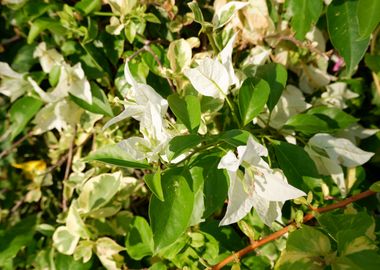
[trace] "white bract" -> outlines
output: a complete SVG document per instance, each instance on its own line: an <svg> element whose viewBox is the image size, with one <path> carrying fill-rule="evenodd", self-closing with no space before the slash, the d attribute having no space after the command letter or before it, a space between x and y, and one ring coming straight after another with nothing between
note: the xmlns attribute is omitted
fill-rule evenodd
<svg viewBox="0 0 380 270"><path fill-rule="evenodd" d="M238 80L234 72L232 62L232 53L233 45L236 35L234 35L229 41L226 46L215 59L208 57L197 61L198 65L196 68L189 68L184 70L184 74L190 81L193 86L200 94L220 99L225 99L228 94L228 91L230 86L238 83Z"/></svg>
<svg viewBox="0 0 380 270"><path fill-rule="evenodd" d="M86 78L83 70L81 66L81 63L77 63L75 66L71 66L65 63L62 63L60 69L60 75L58 83L56 87L49 92L46 92L40 88L38 84L34 80L29 77L28 80L32 84L33 88L41 98L44 101L49 103L58 101L66 97L70 94L83 100L92 105L92 96L90 84Z"/></svg>
<svg viewBox="0 0 380 270"><path fill-rule="evenodd" d="M339 137L345 138L349 140L355 144L359 142L362 138L363 139L367 138L375 134L380 131L380 129L367 129L360 125L356 123L355 123L350 126L344 129L339 131L335 134Z"/></svg>
<svg viewBox="0 0 380 270"><path fill-rule="evenodd" d="M319 172L324 175L330 175L341 191L342 195L346 194L348 190L345 182L343 170L341 166L350 167L355 167L365 163L375 154L373 153L364 151L357 147L349 140L342 138L336 138L328 134L321 133L313 136L305 147L305 149L316 164Z"/></svg>
<svg viewBox="0 0 380 270"><path fill-rule="evenodd" d="M45 41L39 44L35 50L33 55L35 58L39 58L40 64L42 68L45 73L50 73L51 70L56 66L60 66L64 63L64 59L62 55L58 53L55 49L51 49L47 50Z"/></svg>
<svg viewBox="0 0 380 270"><path fill-rule="evenodd" d="M24 78L24 74L18 73L13 70L8 64L4 62L0 62L0 93L6 96L10 97L11 101L12 102L19 98L21 96L30 89L32 89L32 88L29 82L25 79Z"/></svg>
<svg viewBox="0 0 380 270"><path fill-rule="evenodd" d="M127 95L127 99L125 103L125 108L123 112L106 123L104 129L126 118L131 117L140 122L140 131L144 137L132 137L122 141L119 145L138 161L146 158L150 161L156 161L163 152L167 144L171 137L166 128L165 123L163 118L166 113L168 108L168 104L167 100L163 98L149 85L137 82L133 77L129 69L128 63L126 63L124 71L125 78L127 82L131 87Z"/></svg>
<svg viewBox="0 0 380 270"><path fill-rule="evenodd" d="M236 149L238 153L237 157L231 150L224 156L223 156L218 166L218 168L227 170L230 180L230 185L228 193L228 197L229 201L226 213L219 225L226 225L237 222L243 218L253 207L266 225L270 226L274 220L281 217L281 209L285 201L307 195L304 192L288 184L282 170L272 170L262 157L268 155L267 149L260 144L254 141L250 136L246 146L240 146ZM241 165L244 169L244 174L239 168Z"/></svg>
<svg viewBox="0 0 380 270"><path fill-rule="evenodd" d="M269 124L272 127L276 129L281 129L290 117L304 111L310 107L311 105L305 102L305 99L301 91L296 87L292 85L288 85L284 90L277 104L274 108L272 112ZM269 116L269 111L262 114L261 113L261 117L265 122Z"/></svg>
<svg viewBox="0 0 380 270"><path fill-rule="evenodd" d="M75 124L79 121L82 111L76 104L71 101L67 99L63 99L53 103L46 104L37 114L33 121L36 125L34 129L35 134L41 134L49 130L56 129L60 131L67 128L68 125Z"/></svg>
<svg viewBox="0 0 380 270"><path fill-rule="evenodd" d="M348 108L346 102L347 100L359 97L359 95L358 94L351 91L347 88L347 84L343 82L337 82L326 86L326 90L323 94L322 92L321 98L315 103L318 104L323 104L332 107L336 107L342 109Z"/></svg>

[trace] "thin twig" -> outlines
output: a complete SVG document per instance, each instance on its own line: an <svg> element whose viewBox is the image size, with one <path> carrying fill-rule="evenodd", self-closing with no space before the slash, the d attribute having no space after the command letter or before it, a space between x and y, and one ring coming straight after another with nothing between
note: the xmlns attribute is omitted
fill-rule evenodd
<svg viewBox="0 0 380 270"><path fill-rule="evenodd" d="M160 69L163 70L163 66L159 58L155 52L151 49L150 44L158 43L161 41L159 40L155 40L153 41L148 40L144 41L144 46L139 49L136 51L131 55L126 58L125 62L127 63L144 51L150 53L159 66ZM175 93L176 92L175 87L172 81L167 77L166 78L166 79L173 93Z"/></svg>
<svg viewBox="0 0 380 270"><path fill-rule="evenodd" d="M75 141L75 139L77 132L77 128L75 125L74 130L74 132L72 140L70 144L68 154L66 167L65 172L64 179L63 179L64 181L67 180L70 172L72 162L73 152L74 145Z"/></svg>
<svg viewBox="0 0 380 270"><path fill-rule="evenodd" d="M71 169L73 154L73 150L75 142L75 140L77 132L77 126L74 127L73 137L70 144L68 153L67 154L67 160L65 172L63 181L65 182L68 179ZM63 211L66 211L67 209L67 203L66 198L67 197L63 196L62 201L62 207Z"/></svg>
<svg viewBox="0 0 380 270"><path fill-rule="evenodd" d="M31 131L29 132L21 138L15 142L14 142L10 148L5 150L0 153L0 159L1 159L8 155L18 146L27 139L33 135L33 131Z"/></svg>
<svg viewBox="0 0 380 270"><path fill-rule="evenodd" d="M329 59L329 55L326 53L321 51L314 47L310 44L305 44L301 41L298 40L292 36L283 35L279 34L275 34L273 35L269 35L264 38L267 39L276 39L279 41L277 42L283 41L283 40L292 42L294 44L299 47L308 49L308 50L317 54L321 56L327 60Z"/></svg>
<svg viewBox="0 0 380 270"><path fill-rule="evenodd" d="M163 66L160 60L157 55L150 47L151 46L145 45L145 50L151 54L159 66L161 70L163 70ZM166 78L166 79L173 93L177 93L176 92L174 85L171 80L167 77Z"/></svg>
<svg viewBox="0 0 380 270"><path fill-rule="evenodd" d="M289 229L295 227L295 222L289 225L270 235L265 237L258 241L234 253L217 264L211 268L214 270L218 270L222 268L229 263L234 261L238 259L271 241L275 240L285 234L289 232ZM303 224L315 218L317 214L331 211L335 209L342 208L353 202L357 201L376 194L377 193L370 190L368 190L358 194L336 203L330 205L325 207L317 208L313 212L306 215L303 219Z"/></svg>
<svg viewBox="0 0 380 270"><path fill-rule="evenodd" d="M61 157L56 163L48 168L44 173L40 174L41 175L45 175L52 172L57 168L63 165L63 163L67 160L69 156L69 152L68 152L62 156ZM83 146L84 144L88 142L93 135L94 134L89 134L89 136L80 144L74 147L72 151L74 152L77 151L78 148Z"/></svg>
<svg viewBox="0 0 380 270"><path fill-rule="evenodd" d="M146 51L145 48L145 46L141 48L136 51L131 55L126 58L125 62L127 63L137 56L138 55L143 52Z"/></svg>

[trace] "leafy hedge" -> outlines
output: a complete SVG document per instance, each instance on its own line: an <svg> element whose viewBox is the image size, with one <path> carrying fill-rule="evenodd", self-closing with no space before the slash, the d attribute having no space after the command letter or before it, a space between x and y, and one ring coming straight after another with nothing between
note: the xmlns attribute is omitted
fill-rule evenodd
<svg viewBox="0 0 380 270"><path fill-rule="evenodd" d="M91 0L71 1L49 0L3 0L1 5L0 86L0 148L0 269L220 269L225 266L234 269L380 269L380 255L377 237L379 204L376 192L380 191L378 176L380 156L380 50L379 41L380 0L319 0L181 1Z"/></svg>

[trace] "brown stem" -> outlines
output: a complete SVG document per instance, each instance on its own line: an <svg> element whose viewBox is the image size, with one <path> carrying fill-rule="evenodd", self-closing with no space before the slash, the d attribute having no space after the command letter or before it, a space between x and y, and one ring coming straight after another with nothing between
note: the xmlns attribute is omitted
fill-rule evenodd
<svg viewBox="0 0 380 270"><path fill-rule="evenodd" d="M67 155L67 159L65 171L63 182L64 182L68 179L71 169L73 154L73 150L75 142L75 140L77 132L77 128L75 125L74 129L72 141L71 141ZM67 210L67 203L66 198L63 194L62 205L63 212Z"/></svg>
<svg viewBox="0 0 380 270"><path fill-rule="evenodd" d="M235 261L240 258L265 244L274 240L289 232L290 228L295 226L295 222L289 225L270 235L265 237L258 241L234 253L217 264L210 269L214 270L218 270L222 268L229 263ZM335 209L342 208L349 204L354 202L376 194L377 193L370 190L368 190L348 198L344 200L330 205L325 207L317 208L313 212L306 215L303 219L303 224L315 218L317 214L326 212L331 211Z"/></svg>
<svg viewBox="0 0 380 270"><path fill-rule="evenodd" d="M63 179L64 181L68 179L72 162L73 152L73 151L75 140L76 135L77 131L77 127L75 125L74 130L74 132L72 140L69 147L67 160L65 172L64 179Z"/></svg>
<svg viewBox="0 0 380 270"><path fill-rule="evenodd" d="M10 148L5 150L0 153L0 159L1 159L6 156L10 154L14 149L27 139L33 135L33 131L30 131L24 136L15 142L14 142Z"/></svg>
<svg viewBox="0 0 380 270"><path fill-rule="evenodd" d="M43 173L40 175L45 175L52 172L57 168L61 166L69 157L69 152L68 152L62 156L55 164L51 166ZM74 152L80 147L81 147L90 140L91 137L92 139L93 134L89 134L89 135L81 144L76 146L73 148L73 152Z"/></svg>
<svg viewBox="0 0 380 270"><path fill-rule="evenodd" d="M285 40L285 41L289 41L296 45L297 47L304 48L308 49L308 50L317 54L321 56L326 59L330 58L329 57L327 53L321 51L314 47L310 44L304 44L304 42L298 40L292 36L288 36L279 34L274 34L276 35L270 35L264 38L267 39L273 39L271 38L277 39L278 42Z"/></svg>

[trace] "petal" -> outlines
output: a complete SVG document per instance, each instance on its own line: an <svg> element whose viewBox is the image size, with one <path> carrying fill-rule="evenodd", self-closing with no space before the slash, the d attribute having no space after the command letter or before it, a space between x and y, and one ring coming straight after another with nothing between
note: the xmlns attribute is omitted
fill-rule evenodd
<svg viewBox="0 0 380 270"><path fill-rule="evenodd" d="M237 222L243 218L248 214L252 207L252 199L250 195L245 191L242 181L243 179L238 178L236 173L228 171L229 176L230 180L230 185L228 193L228 204L225 216L223 218L220 223L220 226L229 225L229 224Z"/></svg>
<svg viewBox="0 0 380 270"><path fill-rule="evenodd" d="M325 150L330 158L338 162L344 166L349 167L355 167L363 164L369 160L374 154L374 153L364 151L357 147L350 141L346 139L342 138L336 138L328 134L321 133L315 135L309 140L309 144L314 146Z"/></svg>
<svg viewBox="0 0 380 270"><path fill-rule="evenodd" d="M266 148L262 145L258 143L250 136L248 139L246 149L243 153L239 153L239 157L240 155L244 161L250 164L254 165L259 163L261 159L260 156L267 156L268 152Z"/></svg>
<svg viewBox="0 0 380 270"><path fill-rule="evenodd" d="M232 151L228 151L227 154L222 157L218 165L218 169L227 169L228 171L235 172L237 171L240 165L239 161L233 153Z"/></svg>
<svg viewBox="0 0 380 270"><path fill-rule="evenodd" d="M270 169L261 169L256 168L258 169L254 177L254 183L255 193L259 196L270 201L280 201L284 202L287 200L293 199L307 195L304 192L288 184L285 177L281 171L274 171Z"/></svg>
<svg viewBox="0 0 380 270"><path fill-rule="evenodd" d="M127 118L132 117L137 118L135 119L140 120L144 110L144 107L143 107L139 105L128 105L130 106L125 106L125 110L121 113L118 115L114 117L106 123L102 129L103 130L107 129L109 127L114 124Z"/></svg>
<svg viewBox="0 0 380 270"><path fill-rule="evenodd" d="M281 210L284 203L282 202L270 201L265 199L261 197L257 194L255 192L252 199L252 203L253 207L261 219L267 226L271 227L272 223L276 220L280 218L282 215Z"/></svg>
<svg viewBox="0 0 380 270"><path fill-rule="evenodd" d="M124 76L128 84L130 84L132 86L136 86L137 84L137 82L132 75L130 71L128 61L126 64L125 62L124 71Z"/></svg>
<svg viewBox="0 0 380 270"><path fill-rule="evenodd" d="M195 68L191 69L185 69L184 72L185 76L189 79L191 83L198 92L205 96L211 96L211 97L224 99L227 94L229 86L229 75L226 69L218 60L207 57L199 62L199 66Z"/></svg>

